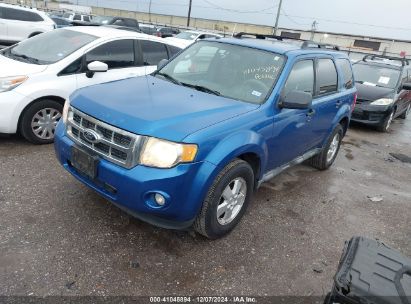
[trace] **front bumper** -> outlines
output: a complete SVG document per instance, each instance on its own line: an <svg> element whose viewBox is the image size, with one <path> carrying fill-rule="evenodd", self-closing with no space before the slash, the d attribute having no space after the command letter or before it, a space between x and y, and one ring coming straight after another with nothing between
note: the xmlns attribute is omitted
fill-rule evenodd
<svg viewBox="0 0 411 304"><path fill-rule="evenodd" d="M383 106L379 106L367 104L357 104L354 109L352 114L351 121L372 125L379 125L383 124L384 120L389 116L393 109L393 105Z"/></svg>
<svg viewBox="0 0 411 304"><path fill-rule="evenodd" d="M17 128L20 115L24 108L30 101L27 97L18 93L14 90L3 92L0 93L0 133L9 134L13 134L17 132Z"/></svg>
<svg viewBox="0 0 411 304"><path fill-rule="evenodd" d="M123 210L140 219L154 225L170 229L184 229L191 226L201 206L216 168L213 164L206 162L201 162L189 164L182 164L170 169L161 169L138 166L131 169L126 169L103 159L99 160L96 179L93 180L79 173L70 163L71 155L71 149L74 144L65 134L65 125L61 121L58 125L55 136L55 147L57 158L66 170L84 184L91 188ZM166 199L166 203L162 208L154 203L154 193L161 193Z"/></svg>

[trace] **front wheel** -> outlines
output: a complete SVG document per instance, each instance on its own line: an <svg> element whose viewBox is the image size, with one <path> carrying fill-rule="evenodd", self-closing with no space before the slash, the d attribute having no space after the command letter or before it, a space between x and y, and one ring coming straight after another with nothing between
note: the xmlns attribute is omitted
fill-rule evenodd
<svg viewBox="0 0 411 304"><path fill-rule="evenodd" d="M209 190L194 224L194 229L199 233L211 239L215 239L223 236L228 233L237 225L244 214L253 192L254 186L254 174L252 169L248 163L240 159L236 159L227 165L217 176Z"/></svg>
<svg viewBox="0 0 411 304"><path fill-rule="evenodd" d="M62 115L63 105L53 100L41 100L30 105L24 112L21 119L20 128L21 134L29 141L35 144L46 144L54 142L54 133L58 122Z"/></svg>
<svg viewBox="0 0 411 304"><path fill-rule="evenodd" d="M341 142L343 138L344 132L343 128L339 123L335 128L333 132L321 152L313 157L309 160L311 165L312 166L320 170L326 170L332 165L336 158L340 148Z"/></svg>
<svg viewBox="0 0 411 304"><path fill-rule="evenodd" d="M381 132L388 132L389 129L391 125L394 118L394 109L383 121L381 125L377 126L377 130Z"/></svg>

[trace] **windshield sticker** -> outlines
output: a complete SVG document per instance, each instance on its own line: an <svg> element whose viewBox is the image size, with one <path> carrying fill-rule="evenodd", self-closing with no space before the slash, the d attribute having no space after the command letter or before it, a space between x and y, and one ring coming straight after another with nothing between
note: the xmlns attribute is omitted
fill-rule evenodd
<svg viewBox="0 0 411 304"><path fill-rule="evenodd" d="M381 76L378 81L378 83L379 83L387 85L389 83L390 79L390 77L387 77Z"/></svg>
<svg viewBox="0 0 411 304"><path fill-rule="evenodd" d="M254 90L252 91L252 95L259 97L261 97L262 93Z"/></svg>
<svg viewBox="0 0 411 304"><path fill-rule="evenodd" d="M281 58L279 56L275 56L274 59L274 61L277 61Z"/></svg>
<svg viewBox="0 0 411 304"><path fill-rule="evenodd" d="M363 82L364 85L371 86L376 86L376 84L369 82Z"/></svg>

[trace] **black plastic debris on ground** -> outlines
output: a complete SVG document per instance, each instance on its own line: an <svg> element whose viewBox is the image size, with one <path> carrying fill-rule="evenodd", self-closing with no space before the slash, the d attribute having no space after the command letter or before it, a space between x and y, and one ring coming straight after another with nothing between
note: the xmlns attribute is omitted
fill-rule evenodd
<svg viewBox="0 0 411 304"><path fill-rule="evenodd" d="M393 153L389 153L391 156L399 160L404 163L410 163L411 165L411 157L407 156L408 155Z"/></svg>

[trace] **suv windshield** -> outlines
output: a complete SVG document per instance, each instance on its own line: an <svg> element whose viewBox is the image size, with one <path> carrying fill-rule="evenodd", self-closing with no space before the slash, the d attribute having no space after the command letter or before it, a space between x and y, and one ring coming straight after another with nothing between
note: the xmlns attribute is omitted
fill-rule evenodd
<svg viewBox="0 0 411 304"><path fill-rule="evenodd" d="M400 76L400 70L392 68L366 64L361 63L357 63L353 65L353 69L355 77L357 83L373 86L377 86L391 89L395 88L399 80Z"/></svg>
<svg viewBox="0 0 411 304"><path fill-rule="evenodd" d="M188 32L182 32L180 33L174 37L177 38L188 40L194 40L198 35L198 33Z"/></svg>
<svg viewBox="0 0 411 304"><path fill-rule="evenodd" d="M7 57L17 60L37 64L51 64L59 61L63 59L80 48L97 39L97 37L71 30L59 29L39 35L24 41L11 48L6 49L2 54Z"/></svg>
<svg viewBox="0 0 411 304"><path fill-rule="evenodd" d="M187 86L200 91L208 93L252 103L260 104L264 102L270 93L272 88L275 84L284 64L285 59L284 56L270 52L242 46L216 42L206 41L202 41L196 43L192 46L184 51L162 69L156 73L157 77L162 77L177 84Z"/></svg>

